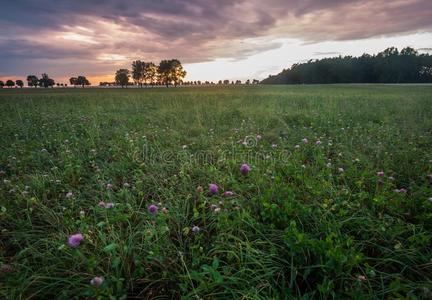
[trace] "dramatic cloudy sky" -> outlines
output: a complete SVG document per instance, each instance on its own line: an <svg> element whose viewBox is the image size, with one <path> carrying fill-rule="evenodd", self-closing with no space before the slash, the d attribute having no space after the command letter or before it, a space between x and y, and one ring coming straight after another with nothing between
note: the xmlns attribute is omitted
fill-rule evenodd
<svg viewBox="0 0 432 300"><path fill-rule="evenodd" d="M422 51L432 51L432 0L191 0L14 0L1 2L0 19L0 78L17 78L45 72L59 81L64 81L72 75L86 74L95 84L102 80L112 80L114 71L121 67L130 67L130 61L137 59L157 62L163 58L179 58L183 63L191 80L204 80L262 78L300 61L338 55L359 55L364 52L375 53L389 46L405 47L410 46Z"/></svg>

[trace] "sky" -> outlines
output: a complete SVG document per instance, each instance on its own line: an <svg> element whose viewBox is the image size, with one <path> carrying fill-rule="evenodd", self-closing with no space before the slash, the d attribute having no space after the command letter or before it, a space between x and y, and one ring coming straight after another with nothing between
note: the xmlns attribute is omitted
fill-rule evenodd
<svg viewBox="0 0 432 300"><path fill-rule="evenodd" d="M67 83L70 76L85 75L94 84L104 81L113 81L115 71L120 68L130 68L131 61L138 59L157 63L162 59L178 58L187 72L186 80L204 80L215 81L226 79L232 80L263 79L270 74L276 74L295 63L313 59L343 55L375 54L390 46L401 48L410 46L422 53L432 53L432 0L196 0L18 0L1 2L0 17L0 79L23 79L30 74L40 75L45 72L57 81Z"/></svg>

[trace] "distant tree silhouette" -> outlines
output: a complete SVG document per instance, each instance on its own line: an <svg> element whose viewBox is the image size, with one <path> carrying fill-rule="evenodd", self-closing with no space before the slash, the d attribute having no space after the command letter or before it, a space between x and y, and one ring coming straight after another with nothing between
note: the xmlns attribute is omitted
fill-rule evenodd
<svg viewBox="0 0 432 300"><path fill-rule="evenodd" d="M115 77L115 81L117 85L121 85L123 89L123 87L128 85L130 76L130 71L127 69L120 69L116 71Z"/></svg>
<svg viewBox="0 0 432 300"><path fill-rule="evenodd" d="M53 87L55 83L55 81L49 77L46 73L45 74L44 72L39 80L39 86L47 88L49 87Z"/></svg>
<svg viewBox="0 0 432 300"><path fill-rule="evenodd" d="M76 77L73 77L69 78L69 83L75 87L77 84L78 86L78 78Z"/></svg>
<svg viewBox="0 0 432 300"><path fill-rule="evenodd" d="M37 87L39 84L39 79L34 75L28 75L27 78L27 83L29 87Z"/></svg>
<svg viewBox="0 0 432 300"><path fill-rule="evenodd" d="M229 85L230 83L230 81L228 80L224 80L223 83L225 85Z"/></svg>
<svg viewBox="0 0 432 300"><path fill-rule="evenodd" d="M145 76L145 69L146 63L143 61L137 60L132 62L132 78L136 84L137 84L142 87L146 79Z"/></svg>
<svg viewBox="0 0 432 300"><path fill-rule="evenodd" d="M4 83L4 82L0 80L0 88L3 88L5 84Z"/></svg>
<svg viewBox="0 0 432 300"><path fill-rule="evenodd" d="M21 89L24 85L24 82L21 80L16 80L15 84L16 82L16 86L20 87Z"/></svg>
<svg viewBox="0 0 432 300"><path fill-rule="evenodd" d="M432 56L428 54L419 54L415 49L408 47L404 48L400 52L394 47L390 47L375 55L364 54L359 57L346 56L344 57L325 58L320 60L310 60L306 63L294 64L291 68L284 70L277 75L269 77L261 82L265 84L293 84L334 83L412 83L416 82L423 83L432 83L432 78L430 70L432 70Z"/></svg>
<svg viewBox="0 0 432 300"><path fill-rule="evenodd" d="M10 88L15 86L15 82L11 80L7 80L6 82L6 86Z"/></svg>
<svg viewBox="0 0 432 300"><path fill-rule="evenodd" d="M89 86L91 84L88 79L84 76L81 75L77 77L77 82L76 80L77 85L81 85L83 89L85 86Z"/></svg>
<svg viewBox="0 0 432 300"><path fill-rule="evenodd" d="M183 67L178 59L172 59L170 60L162 60L159 65L158 68L159 78L160 76L160 81L168 87L170 84L174 84L174 86L176 86L180 83L181 83L183 79L186 75L186 71L183 70Z"/></svg>
<svg viewBox="0 0 432 300"><path fill-rule="evenodd" d="M157 75L158 70L156 65L152 62L148 62L150 63L146 63L144 67L144 77L145 83L149 82L148 83L153 86L157 80L158 74Z"/></svg>

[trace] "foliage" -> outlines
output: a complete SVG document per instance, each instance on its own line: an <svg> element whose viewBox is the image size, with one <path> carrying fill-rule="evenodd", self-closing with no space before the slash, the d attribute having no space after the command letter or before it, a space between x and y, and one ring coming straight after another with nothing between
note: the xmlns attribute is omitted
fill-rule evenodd
<svg viewBox="0 0 432 300"><path fill-rule="evenodd" d="M27 83L29 87L37 87L39 84L39 78L38 80L37 76L33 75L28 75L27 78Z"/></svg>
<svg viewBox="0 0 432 300"><path fill-rule="evenodd" d="M15 84L16 82L16 86L20 87L21 89L24 85L24 82L21 80L16 80Z"/></svg>
<svg viewBox="0 0 432 300"><path fill-rule="evenodd" d="M157 71L158 69L158 73L160 81L168 87L170 84L174 84L174 86L176 86L180 83L181 83L183 79L186 75L186 71L184 71L182 66L179 60L175 59L170 59L172 60L162 60L159 65Z"/></svg>
<svg viewBox="0 0 432 300"><path fill-rule="evenodd" d="M39 80L39 86L46 88L51 87L53 87L55 83L56 82L47 75L49 74L43 73L40 79Z"/></svg>
<svg viewBox="0 0 432 300"><path fill-rule="evenodd" d="M306 63L294 64L291 68L284 70L276 76L271 76L261 82L265 84L300 84L304 83L308 84L313 83L416 83L432 83L432 56L428 54L419 54L413 49L409 47L405 48L399 53L397 48L391 47L375 55L364 54L359 57L353 57L351 56L328 58L317 60L310 60Z"/></svg>
<svg viewBox="0 0 432 300"><path fill-rule="evenodd" d="M431 86L315 85L311 86L239 86L141 90L99 89L4 89L0 91L0 229L0 299L430 299L432 286L432 151ZM68 237L80 232L84 240L75 248L68 246ZM218 184L218 193L212 196L206 192L209 183ZM252 170L243 176L239 166L248 163ZM159 208L155 215L148 212L150 204ZM225 191L232 191L233 195L225 197Z"/></svg>
<svg viewBox="0 0 432 300"><path fill-rule="evenodd" d="M130 71L127 69L119 69L118 71L117 69L115 76L115 80L116 84L121 85L123 89L123 87L128 85L130 76Z"/></svg>

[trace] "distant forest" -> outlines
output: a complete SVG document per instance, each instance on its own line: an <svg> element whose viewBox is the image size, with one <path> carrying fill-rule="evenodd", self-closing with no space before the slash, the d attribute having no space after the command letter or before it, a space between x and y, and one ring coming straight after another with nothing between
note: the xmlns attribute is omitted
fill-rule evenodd
<svg viewBox="0 0 432 300"><path fill-rule="evenodd" d="M432 83L432 55L426 54L419 54L415 49L408 47L403 49L399 52L396 47L390 47L375 55L364 54L360 57L344 56L314 60L310 60L305 63L294 64L291 68L284 70L277 75L266 78L260 83L267 84L315 84L338 83Z"/></svg>

